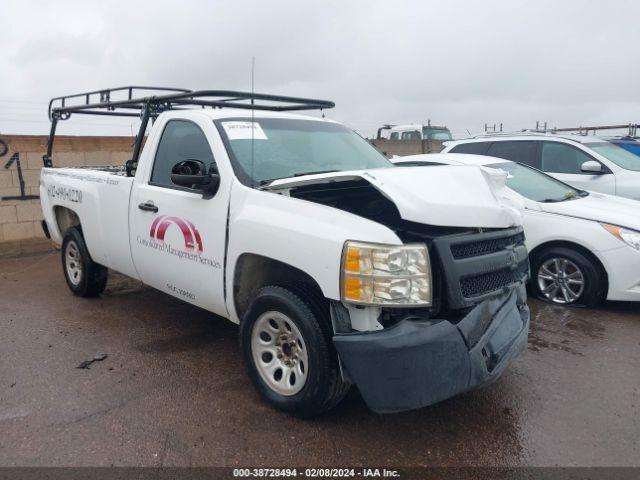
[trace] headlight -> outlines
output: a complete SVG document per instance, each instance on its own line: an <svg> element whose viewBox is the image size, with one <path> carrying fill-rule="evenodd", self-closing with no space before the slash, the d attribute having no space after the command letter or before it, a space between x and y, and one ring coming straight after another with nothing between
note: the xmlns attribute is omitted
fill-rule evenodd
<svg viewBox="0 0 640 480"><path fill-rule="evenodd" d="M623 241L630 246L636 249L636 250L640 250L640 232L622 227L602 223L601 225L608 231L617 238Z"/></svg>
<svg viewBox="0 0 640 480"><path fill-rule="evenodd" d="M398 306L430 306L432 302L432 286L431 271L428 252L424 244L392 246L347 241L343 249L341 286L342 298L345 302L367 305Z"/></svg>

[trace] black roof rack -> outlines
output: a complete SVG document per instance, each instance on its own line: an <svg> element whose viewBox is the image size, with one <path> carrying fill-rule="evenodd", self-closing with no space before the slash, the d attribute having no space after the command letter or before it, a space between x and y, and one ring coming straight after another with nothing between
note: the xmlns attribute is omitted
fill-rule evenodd
<svg viewBox="0 0 640 480"><path fill-rule="evenodd" d="M142 144L142 140L150 118L155 118L161 111L192 107L231 108L270 111L324 110L335 106L334 102L322 100L226 90L191 90L179 88L144 86L124 86L52 98L48 107L48 115L52 123L48 144L47 153L43 158L44 167L52 167L51 157L57 122L61 120L67 120L73 114L132 117L141 118L141 125L134 147L133 156L128 165L135 169Z"/></svg>
<svg viewBox="0 0 640 480"><path fill-rule="evenodd" d="M331 101L226 90L192 90L176 88L140 86L126 86L58 97L51 99L48 111L50 120L55 118L64 119L73 113L118 116L140 116L140 113L134 113L130 110L141 110L149 104L155 113L166 110L191 106L222 108L236 108L273 111L320 110L332 108L336 105ZM149 96L147 92L164 92L161 94ZM146 91L147 95L135 95Z"/></svg>
<svg viewBox="0 0 640 480"><path fill-rule="evenodd" d="M141 110L146 99L151 95L162 92L166 95L170 93L179 94L190 92L188 89L165 87L141 86L126 86L80 93L52 98L49 103L48 110L49 119L53 120L54 115L59 117L63 114L71 112L115 115L115 104L122 104L122 109L125 105L129 108L134 107ZM124 116L140 115L131 113ZM147 95L139 95L143 93Z"/></svg>

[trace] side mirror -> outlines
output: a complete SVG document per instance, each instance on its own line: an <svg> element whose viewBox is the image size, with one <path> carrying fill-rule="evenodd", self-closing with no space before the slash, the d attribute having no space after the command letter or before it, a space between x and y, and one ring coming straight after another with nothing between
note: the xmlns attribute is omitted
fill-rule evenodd
<svg viewBox="0 0 640 480"><path fill-rule="evenodd" d="M585 162L581 165L581 172L600 174L604 173L602 167L602 165L598 162L594 160L590 160Z"/></svg>
<svg viewBox="0 0 640 480"><path fill-rule="evenodd" d="M176 185L202 192L204 199L210 199L215 195L219 187L220 178L214 163L211 165L208 172L204 163L198 160L188 159L175 164L171 173L171 181Z"/></svg>

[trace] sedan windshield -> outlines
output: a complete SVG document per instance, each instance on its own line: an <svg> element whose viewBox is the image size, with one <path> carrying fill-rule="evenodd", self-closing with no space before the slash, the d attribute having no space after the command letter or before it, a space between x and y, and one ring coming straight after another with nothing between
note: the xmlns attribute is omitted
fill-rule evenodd
<svg viewBox="0 0 640 480"><path fill-rule="evenodd" d="M618 146L608 142L599 142L595 143L585 144L588 147L606 158L622 168L634 171L640 171L640 157Z"/></svg>
<svg viewBox="0 0 640 480"><path fill-rule="evenodd" d="M266 184L273 180L309 174L354 170L382 168L390 168L395 166L365 140L357 134L341 125L323 121L271 118L235 118L216 121L220 132L230 148L236 173L244 183L255 185Z"/></svg>
<svg viewBox="0 0 640 480"><path fill-rule="evenodd" d="M486 165L487 167L504 170L508 173L506 184L507 186L521 195L536 202L559 202L586 196L587 192L578 190L543 173L530 167L513 162L506 162Z"/></svg>

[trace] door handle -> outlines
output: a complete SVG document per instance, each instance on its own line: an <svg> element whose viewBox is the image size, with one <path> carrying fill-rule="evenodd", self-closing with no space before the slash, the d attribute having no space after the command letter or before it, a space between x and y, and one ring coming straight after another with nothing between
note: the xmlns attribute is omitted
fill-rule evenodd
<svg viewBox="0 0 640 480"><path fill-rule="evenodd" d="M158 207L154 205L152 201L146 201L148 202L139 203L138 208L144 211L157 212L158 212Z"/></svg>

